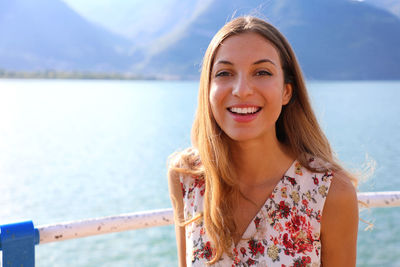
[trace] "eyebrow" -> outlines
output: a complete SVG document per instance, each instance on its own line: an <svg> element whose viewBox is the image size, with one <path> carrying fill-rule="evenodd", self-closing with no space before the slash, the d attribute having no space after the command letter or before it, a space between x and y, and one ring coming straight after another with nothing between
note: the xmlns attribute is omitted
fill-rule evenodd
<svg viewBox="0 0 400 267"><path fill-rule="evenodd" d="M229 61L225 60L220 60L216 62L215 65L221 64L232 65L234 64Z"/></svg>
<svg viewBox="0 0 400 267"><path fill-rule="evenodd" d="M259 60L253 63L253 65L255 65L263 63L271 63L276 66L276 65L272 60L268 59L262 59L260 60Z"/></svg>
<svg viewBox="0 0 400 267"><path fill-rule="evenodd" d="M263 63L271 63L276 66L276 65L272 60L268 59L261 59L257 61L252 64L255 65ZM235 65L231 62L226 60L220 60L216 62L215 65L222 64L231 65Z"/></svg>

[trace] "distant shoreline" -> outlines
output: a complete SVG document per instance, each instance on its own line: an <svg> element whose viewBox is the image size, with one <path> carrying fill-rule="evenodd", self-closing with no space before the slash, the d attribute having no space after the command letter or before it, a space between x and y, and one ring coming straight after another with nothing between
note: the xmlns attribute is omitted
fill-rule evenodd
<svg viewBox="0 0 400 267"><path fill-rule="evenodd" d="M88 72L70 71L72 72L64 71L7 71L0 69L0 79L39 79L60 80L64 79L69 80L130 80L134 81L136 80L159 81L198 81L200 77L183 77L171 75L153 76L148 76L136 74L127 73L109 72L110 73L102 72ZM306 78L307 81L336 82L363 81L367 82L376 81L382 82L383 81L400 81L396 79L345 79L341 78L333 79L320 79Z"/></svg>
<svg viewBox="0 0 400 267"><path fill-rule="evenodd" d="M73 71L69 72L53 71L39 71L35 72L13 71L8 71L0 70L0 79L76 79L99 80L167 80L174 79L174 77L162 77L148 76L133 74L116 73L88 72L77 72Z"/></svg>

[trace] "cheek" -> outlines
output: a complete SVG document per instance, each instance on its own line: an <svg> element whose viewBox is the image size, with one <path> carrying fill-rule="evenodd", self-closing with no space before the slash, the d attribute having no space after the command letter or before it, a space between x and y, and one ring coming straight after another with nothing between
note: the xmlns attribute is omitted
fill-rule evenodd
<svg viewBox="0 0 400 267"><path fill-rule="evenodd" d="M216 86L211 86L210 90L209 99L211 107L214 117L216 117L218 116L218 112L223 106L223 90L221 90Z"/></svg>
<svg viewBox="0 0 400 267"><path fill-rule="evenodd" d="M225 90L219 86L211 86L210 90L209 99L212 115L217 125L221 128L221 127L224 123L225 119L224 118L224 110L225 112L224 104L225 94L226 96Z"/></svg>
<svg viewBox="0 0 400 267"><path fill-rule="evenodd" d="M266 101L268 103L271 105L276 106L281 106L283 103L283 96L284 90L283 85L279 82L281 81L271 81L271 83L265 86L264 87L263 94Z"/></svg>

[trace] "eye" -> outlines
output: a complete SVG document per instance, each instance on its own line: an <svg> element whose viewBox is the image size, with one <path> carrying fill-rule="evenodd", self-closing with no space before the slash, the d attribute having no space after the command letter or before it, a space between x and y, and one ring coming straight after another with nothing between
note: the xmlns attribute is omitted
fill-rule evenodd
<svg viewBox="0 0 400 267"><path fill-rule="evenodd" d="M231 76L231 73L227 71L220 71L216 73L215 76L216 77L220 77Z"/></svg>
<svg viewBox="0 0 400 267"><path fill-rule="evenodd" d="M256 72L256 76L272 76L272 73L268 71L264 70L260 70Z"/></svg>

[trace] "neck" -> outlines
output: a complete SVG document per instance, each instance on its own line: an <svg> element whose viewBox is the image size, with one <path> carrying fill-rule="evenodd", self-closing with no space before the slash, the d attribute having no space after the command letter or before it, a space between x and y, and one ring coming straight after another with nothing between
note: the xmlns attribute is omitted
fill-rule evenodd
<svg viewBox="0 0 400 267"><path fill-rule="evenodd" d="M252 140L241 142L233 141L231 145L231 150L233 162L235 166L235 170L240 184L247 186L258 186L272 184L276 183L282 176L294 161L295 157L289 147L286 146L278 141L275 135L270 138L267 138L263 140Z"/></svg>

